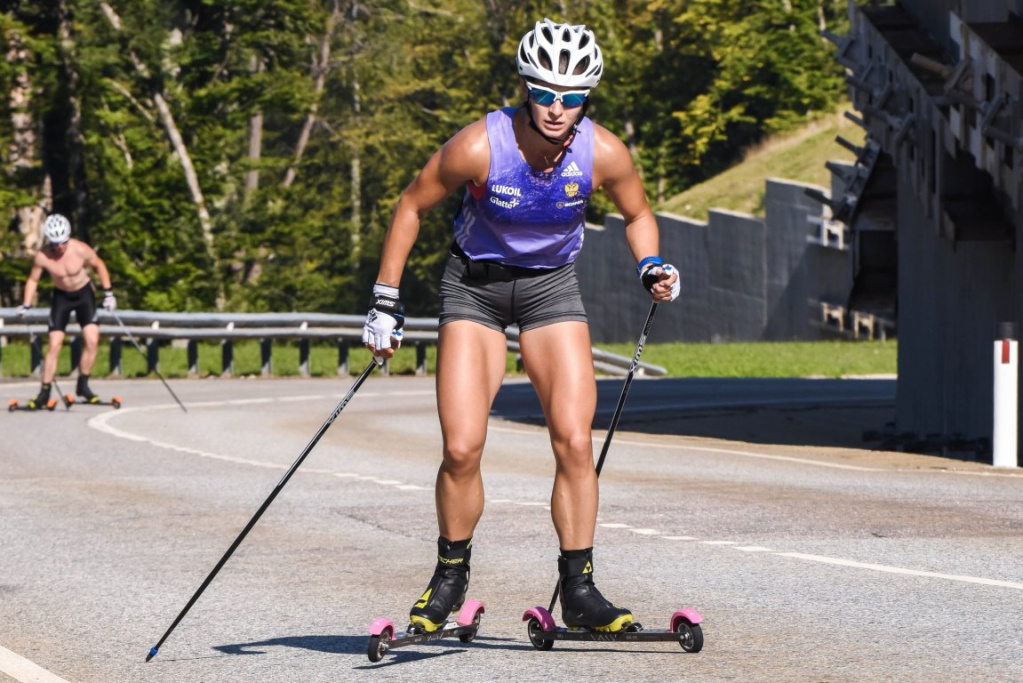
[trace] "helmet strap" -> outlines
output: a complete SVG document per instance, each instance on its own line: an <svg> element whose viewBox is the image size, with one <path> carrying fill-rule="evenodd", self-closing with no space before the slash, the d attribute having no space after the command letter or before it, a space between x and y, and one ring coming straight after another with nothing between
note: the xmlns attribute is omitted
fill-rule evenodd
<svg viewBox="0 0 1023 683"><path fill-rule="evenodd" d="M536 124L532 112L528 97L523 106L527 110L528 125L533 130L550 144L562 147L568 147L574 138L589 106L589 98L585 100L575 121L571 127L568 134L562 139L549 136L542 132Z"/></svg>

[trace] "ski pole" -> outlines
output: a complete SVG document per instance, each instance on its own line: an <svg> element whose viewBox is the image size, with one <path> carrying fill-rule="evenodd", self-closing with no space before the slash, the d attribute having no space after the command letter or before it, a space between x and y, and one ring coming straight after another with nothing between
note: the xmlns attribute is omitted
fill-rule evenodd
<svg viewBox="0 0 1023 683"><path fill-rule="evenodd" d="M655 300L651 305L631 363L615 410L595 469L598 479L600 474L614 434L617 428L629 390L643 350L658 305ZM560 579L555 587L553 595L547 612L553 612L560 590Z"/></svg>
<svg viewBox="0 0 1023 683"><path fill-rule="evenodd" d="M118 316L115 311L109 311L113 316L129 339L141 355L148 361L148 357L142 349L131 333ZM157 368L153 366L153 370L168 391L184 412L188 413L186 408L173 391Z"/></svg>
<svg viewBox="0 0 1023 683"><path fill-rule="evenodd" d="M54 377L51 379L54 386L61 398L61 400L65 407L66 412L70 410L70 402L61 390L58 383L57 384L56 375L57 370L55 367L54 372ZM26 327L30 336L30 345L33 344L37 336L32 326L26 322Z"/></svg>
<svg viewBox="0 0 1023 683"><path fill-rule="evenodd" d="M161 638L150 650L145 658L146 662L150 661L158 652L162 645L214 578L299 467L323 435L338 416L376 366L376 362L372 360L347 393L319 429L245 527L187 603Z"/></svg>

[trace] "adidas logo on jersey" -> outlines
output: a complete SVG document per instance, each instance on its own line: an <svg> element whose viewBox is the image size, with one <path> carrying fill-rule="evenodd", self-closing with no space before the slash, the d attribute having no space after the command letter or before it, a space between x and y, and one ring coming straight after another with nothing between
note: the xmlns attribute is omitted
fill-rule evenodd
<svg viewBox="0 0 1023 683"><path fill-rule="evenodd" d="M560 177L579 177L583 176L583 173L578 166L574 160L563 170Z"/></svg>

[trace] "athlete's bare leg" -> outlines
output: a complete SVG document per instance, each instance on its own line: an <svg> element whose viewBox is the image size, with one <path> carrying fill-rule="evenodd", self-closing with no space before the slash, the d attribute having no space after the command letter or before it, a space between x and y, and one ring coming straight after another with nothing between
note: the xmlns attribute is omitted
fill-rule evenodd
<svg viewBox="0 0 1023 683"><path fill-rule="evenodd" d="M99 328L97 324L89 324L82 327L83 350L79 362L79 371L81 375L91 375L91 371L96 361L100 336L99 332Z"/></svg>
<svg viewBox="0 0 1023 683"><path fill-rule="evenodd" d="M42 380L43 384L48 384L52 382L55 376L57 369L59 356L65 336L65 332L58 330L51 330L48 336L48 346L46 355L44 359L43 367Z"/></svg>
<svg viewBox="0 0 1023 683"><path fill-rule="evenodd" d="M556 471L551 501L552 516L562 549L569 550L589 548L593 546L598 500L598 487L592 451L591 427L596 407L596 387L588 325L584 322L568 321L532 329L520 334L520 346L526 371L537 393L544 411L556 460Z"/></svg>
<svg viewBox="0 0 1023 683"><path fill-rule="evenodd" d="M440 535L450 540L461 541L471 537L483 511L484 497L480 466L490 409L505 373L507 353L506 337L504 333L470 321L454 321L440 327L438 346L437 400L444 445L443 460L437 476L435 494Z"/></svg>

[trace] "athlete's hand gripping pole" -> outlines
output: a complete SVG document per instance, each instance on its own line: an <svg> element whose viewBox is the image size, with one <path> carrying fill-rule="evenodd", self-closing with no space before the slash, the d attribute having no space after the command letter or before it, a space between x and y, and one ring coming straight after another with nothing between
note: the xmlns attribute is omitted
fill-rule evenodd
<svg viewBox="0 0 1023 683"><path fill-rule="evenodd" d="M378 365L372 360L313 437L245 527L187 603L161 638L150 650L145 659L147 663L158 653L161 646L215 577L273 501L313 449L323 435L345 407L372 371Z"/></svg>
<svg viewBox="0 0 1023 683"><path fill-rule="evenodd" d="M635 372L639 364L641 355L655 315L658 303L652 302L630 366L600 454L596 466L596 474L599 478L613 436L620 420L624 405L628 395ZM547 612L553 612L559 594L560 586L560 581L557 582Z"/></svg>
<svg viewBox="0 0 1023 683"><path fill-rule="evenodd" d="M133 345L148 363L148 357L129 330L124 324L113 308L108 309L108 311L115 319ZM170 387L158 369L154 367L153 370L168 391L183 411L187 413L187 409Z"/></svg>

